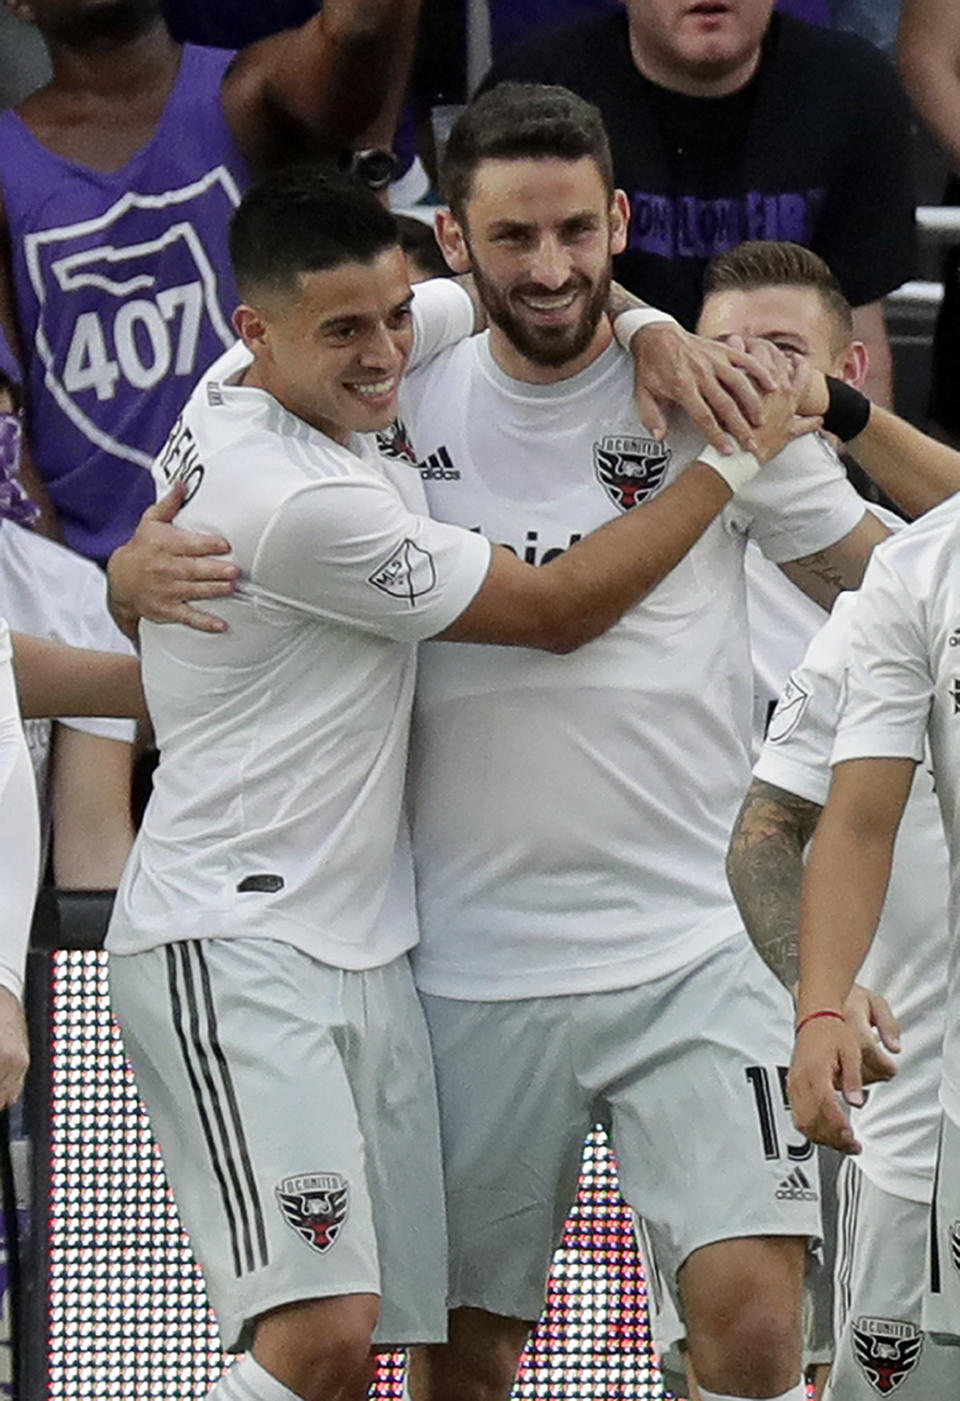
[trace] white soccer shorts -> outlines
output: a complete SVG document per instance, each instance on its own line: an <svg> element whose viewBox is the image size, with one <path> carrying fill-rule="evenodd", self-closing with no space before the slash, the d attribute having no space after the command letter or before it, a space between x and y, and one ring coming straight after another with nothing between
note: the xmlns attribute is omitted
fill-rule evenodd
<svg viewBox="0 0 960 1401"><path fill-rule="evenodd" d="M946 1113L942 1113L934 1191L927 1242L927 1262L928 1272L922 1310L923 1327L927 1332L958 1349L958 1366L960 1366L960 1129Z"/></svg>
<svg viewBox="0 0 960 1401"><path fill-rule="evenodd" d="M439 1133L428 1037L406 957L364 973L332 968L279 941L244 938L189 941L110 959L113 1002L183 1221L202 1267L227 1350L247 1349L256 1317L279 1306L308 1299L364 1292L382 1296L377 1345L442 1341L446 1329L445 1250Z"/></svg>
<svg viewBox="0 0 960 1401"><path fill-rule="evenodd" d="M786 1101L785 1078L792 1040L791 1001L741 933L680 972L639 987L594 994L482 1003L424 996L439 1087L451 1261L451 1303L524 1319L539 1317L549 1265L574 1197L583 1139L593 1122L609 1122L624 1197L646 1222L662 1270L674 1274L694 1249L726 1238L770 1235L819 1236L818 1168L813 1147L793 1127Z"/></svg>
<svg viewBox="0 0 960 1401"><path fill-rule="evenodd" d="M851 1158L844 1161L838 1181L839 1225L835 1288L836 1354L824 1401L866 1401L895 1393L899 1401L933 1401L960 1396L960 1349L941 1346L923 1330L921 1316L929 1209L925 1204L888 1193L875 1184Z"/></svg>

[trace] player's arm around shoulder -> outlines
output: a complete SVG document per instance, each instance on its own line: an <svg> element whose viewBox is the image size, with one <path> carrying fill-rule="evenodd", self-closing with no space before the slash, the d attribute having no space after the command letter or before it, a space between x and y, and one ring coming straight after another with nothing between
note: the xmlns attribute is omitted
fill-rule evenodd
<svg viewBox="0 0 960 1401"><path fill-rule="evenodd" d="M777 454L796 432L795 394L785 369L777 368L778 387L763 400L763 423L754 431L758 455L739 453L727 458L710 446L651 500L603 526L542 567L528 565L504 549L494 547L487 578L471 604L441 636L447 640L526 646L559 653L570 653L610 628L628 608L642 599L676 566L736 493L761 470L761 465Z"/></svg>

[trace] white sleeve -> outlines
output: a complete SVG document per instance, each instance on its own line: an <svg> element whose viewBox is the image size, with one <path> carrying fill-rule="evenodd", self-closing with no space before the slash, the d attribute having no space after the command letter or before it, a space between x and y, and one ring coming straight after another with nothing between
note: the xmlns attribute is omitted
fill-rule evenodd
<svg viewBox="0 0 960 1401"><path fill-rule="evenodd" d="M39 874L39 823L35 781L20 720L12 667L9 637L4 623L0 655L0 983L20 998L22 994L25 960Z"/></svg>
<svg viewBox="0 0 960 1401"><path fill-rule="evenodd" d="M448 347L472 335L476 328L475 308L469 295L454 279L440 277L415 285L412 307L414 334L413 348L407 366L408 371L415 369Z"/></svg>
<svg viewBox="0 0 960 1401"><path fill-rule="evenodd" d="M765 555L777 564L814 554L838 542L861 521L867 505L848 482L840 460L819 434L807 434L793 442L761 468L760 472L726 508L724 515L729 524L756 540Z"/></svg>
<svg viewBox="0 0 960 1401"><path fill-rule="evenodd" d="M920 603L890 561L887 549L875 551L861 587L851 637L851 655L844 702L832 756L833 764L854 758L908 758L921 762L934 690Z"/></svg>
<svg viewBox="0 0 960 1401"><path fill-rule="evenodd" d="M251 571L251 581L274 596L307 612L402 642L418 641L443 631L464 611L482 584L490 564L490 543L478 534L411 512L390 484L370 476L322 481L298 490L283 502L264 531Z"/></svg>
<svg viewBox="0 0 960 1401"><path fill-rule="evenodd" d="M771 719L764 745L754 769L755 777L822 806L826 803L831 779L831 757L849 652L849 638L853 610L853 595L841 595L833 613L812 641L802 662L791 674Z"/></svg>

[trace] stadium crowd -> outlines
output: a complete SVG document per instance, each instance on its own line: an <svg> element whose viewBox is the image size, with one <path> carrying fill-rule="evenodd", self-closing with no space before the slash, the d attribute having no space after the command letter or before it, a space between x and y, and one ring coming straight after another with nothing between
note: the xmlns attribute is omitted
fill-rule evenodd
<svg viewBox="0 0 960 1401"><path fill-rule="evenodd" d="M232 1363L207 1401L360 1401L378 1350L407 1347L412 1401L506 1401L537 1316L591 1126L606 1127L644 1260L652 1324L667 1384L693 1401L867 1400L946 1401L960 1394L960 750L957 362L960 255L947 256L927 424L899 417L884 300L917 273L912 154L923 121L960 179L960 0L470 0L461 6L411 0L6 0L0 43L0 511L1 1109L16 1106L29 1064L23 968L37 884L117 891L107 937L113 1006Z"/></svg>

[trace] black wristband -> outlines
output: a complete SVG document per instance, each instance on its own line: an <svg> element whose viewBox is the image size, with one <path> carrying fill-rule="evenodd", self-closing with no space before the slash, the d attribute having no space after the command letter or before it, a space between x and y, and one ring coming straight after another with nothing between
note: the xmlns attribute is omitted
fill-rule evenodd
<svg viewBox="0 0 960 1401"><path fill-rule="evenodd" d="M867 425L871 409L871 401L856 389L837 378L825 375L829 398L828 407L823 416L823 429L846 443L857 437Z"/></svg>

